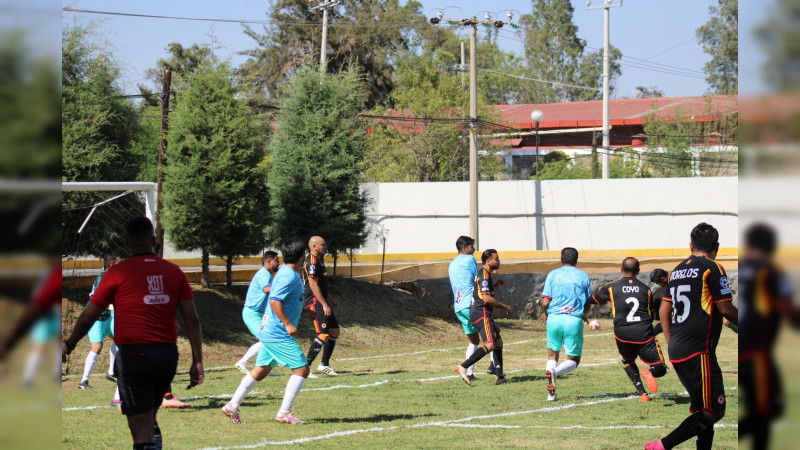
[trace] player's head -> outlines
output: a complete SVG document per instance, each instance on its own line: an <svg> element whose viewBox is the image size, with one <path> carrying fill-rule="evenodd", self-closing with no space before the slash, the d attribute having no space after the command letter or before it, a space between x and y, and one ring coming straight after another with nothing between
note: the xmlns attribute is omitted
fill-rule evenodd
<svg viewBox="0 0 800 450"><path fill-rule="evenodd" d="M691 238L690 245L693 252L698 252L707 254L711 259L715 259L719 246L719 232L711 225L704 222L694 227L691 233L690 238Z"/></svg>
<svg viewBox="0 0 800 450"><path fill-rule="evenodd" d="M561 250L561 263L567 265L576 266L578 261L578 252L575 248L567 247Z"/></svg>
<svg viewBox="0 0 800 450"><path fill-rule="evenodd" d="M757 223L748 227L744 235L744 240L745 252L747 256L761 256L768 257L773 254L777 246L777 235L774 229L770 226L764 223Z"/></svg>
<svg viewBox="0 0 800 450"><path fill-rule="evenodd" d="M495 249L487 249L482 253L481 258L482 264L485 265L488 263L491 269L494 270L498 269L500 266L500 259L498 254Z"/></svg>
<svg viewBox="0 0 800 450"><path fill-rule="evenodd" d="M327 251L327 245L325 239L319 236L314 236L309 239L308 248L311 254L318 257L321 257L325 255Z"/></svg>
<svg viewBox="0 0 800 450"><path fill-rule="evenodd" d="M635 276L639 274L640 270L640 263L636 258L632 257L627 257L622 261L621 268L621 272L626 276Z"/></svg>
<svg viewBox="0 0 800 450"><path fill-rule="evenodd" d="M300 237L292 237L281 243L281 251L285 263L291 264L295 264L301 261L305 258L306 246L305 242Z"/></svg>
<svg viewBox="0 0 800 450"><path fill-rule="evenodd" d="M104 255L103 259L104 269L107 269L113 265L119 262L120 262L120 257L115 253L111 253Z"/></svg>
<svg viewBox="0 0 800 450"><path fill-rule="evenodd" d="M133 253L154 252L156 243L155 240L154 230L151 220L144 216L138 216L133 218L128 222L127 227L126 243Z"/></svg>
<svg viewBox="0 0 800 450"><path fill-rule="evenodd" d="M460 236L456 242L456 246L459 253L464 254L474 253L474 245L475 241L471 237L465 236ZM470 247L473 249L471 250L467 249Z"/></svg>
<svg viewBox="0 0 800 450"><path fill-rule="evenodd" d="M278 255L275 251L267 251L263 254L262 261L262 266L266 267L268 270L272 270L276 269L279 264Z"/></svg>
<svg viewBox="0 0 800 450"><path fill-rule="evenodd" d="M650 275L650 281L659 285L660 286L665 287L669 280L669 273L663 269L657 268L652 271Z"/></svg>

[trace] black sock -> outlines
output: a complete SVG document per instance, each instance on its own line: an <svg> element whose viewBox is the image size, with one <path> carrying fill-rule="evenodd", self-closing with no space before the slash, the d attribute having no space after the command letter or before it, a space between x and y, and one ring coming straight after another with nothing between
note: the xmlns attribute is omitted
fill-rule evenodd
<svg viewBox="0 0 800 450"><path fill-rule="evenodd" d="M638 368L635 363L635 361L628 361L622 360L623 365L626 373L636 389L639 395L646 393L641 380L640 376L638 372Z"/></svg>
<svg viewBox="0 0 800 450"><path fill-rule="evenodd" d="M654 365L650 367L651 375L652 373L653 377L657 378L661 377L665 375L667 371L667 368L665 364L661 363L661 364Z"/></svg>
<svg viewBox="0 0 800 450"><path fill-rule="evenodd" d="M325 343L319 337L315 337L315 338L310 347L306 356L308 364L311 364L317 356Z"/></svg>
<svg viewBox="0 0 800 450"><path fill-rule="evenodd" d="M161 450L163 445L162 433L161 432L160 428L156 422L154 425L154 443L155 447L157 450Z"/></svg>
<svg viewBox="0 0 800 450"><path fill-rule="evenodd" d="M137 443L139 444L134 443L133 445L133 449L136 450L157 450L153 442L148 442L150 443Z"/></svg>
<svg viewBox="0 0 800 450"><path fill-rule="evenodd" d="M744 419L739 422L739 431L738 436L740 440L749 434L752 434L751 448L755 450L763 450L767 449L770 435L770 422L762 417L751 416Z"/></svg>
<svg viewBox="0 0 800 450"><path fill-rule="evenodd" d="M713 441L714 433L714 424L712 423L708 428L699 434L697 438L696 445L697 450L711 450Z"/></svg>
<svg viewBox="0 0 800 450"><path fill-rule="evenodd" d="M702 411L698 411L688 417L674 430L665 437L661 439L663 446L668 450L678 445L695 436L699 435L707 429L711 425Z"/></svg>
<svg viewBox="0 0 800 450"><path fill-rule="evenodd" d="M325 366L330 366L329 361L335 347L337 339L331 336L324 344L321 362L321 364Z"/></svg>
<svg viewBox="0 0 800 450"><path fill-rule="evenodd" d="M475 364L488 353L488 352L485 346L479 346L473 353L466 361L465 361L460 365L465 369Z"/></svg>
<svg viewBox="0 0 800 450"><path fill-rule="evenodd" d="M494 364L495 368L495 373L497 377L504 377L503 366L503 355L502 348L496 348L492 351L495 360Z"/></svg>
<svg viewBox="0 0 800 450"><path fill-rule="evenodd" d="M661 322L659 321L653 328L654 335L657 335L663 332L663 328Z"/></svg>
<svg viewBox="0 0 800 450"><path fill-rule="evenodd" d="M173 395L171 392L167 392L164 396L164 397L166 400L170 400L175 397Z"/></svg>

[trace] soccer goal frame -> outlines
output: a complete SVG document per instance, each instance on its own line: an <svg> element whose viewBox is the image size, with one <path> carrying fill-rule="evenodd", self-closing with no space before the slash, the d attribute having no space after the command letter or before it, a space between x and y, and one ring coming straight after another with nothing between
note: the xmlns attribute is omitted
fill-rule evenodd
<svg viewBox="0 0 800 450"><path fill-rule="evenodd" d="M112 191L123 192L127 193L131 191L144 192L145 214L154 224L157 212L157 184L150 182L62 182L62 191L68 192L73 191ZM86 220L93 214L90 213ZM114 199L114 198L106 200L106 202ZM100 205L98 203L95 208Z"/></svg>

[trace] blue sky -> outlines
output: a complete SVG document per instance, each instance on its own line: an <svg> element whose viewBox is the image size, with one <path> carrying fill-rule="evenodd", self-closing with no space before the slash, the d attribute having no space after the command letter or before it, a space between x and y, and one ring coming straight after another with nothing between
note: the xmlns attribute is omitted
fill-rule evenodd
<svg viewBox="0 0 800 450"><path fill-rule="evenodd" d="M617 96L635 96L637 85L656 86L670 96L701 95L708 89L702 75L702 66L708 59L695 39L695 30L708 20L708 7L717 0L626 0L622 8L611 8L611 43L621 49L624 56L623 73L617 84ZM144 72L164 55L167 44L174 41L187 45L194 43L210 43L212 33L222 47L216 53L238 65L245 59L236 53L254 46L254 41L243 34L241 25L237 23L186 21L71 13L66 11L61 18L67 24L96 22L106 39L103 43L112 51L123 68L123 89L135 93L137 83L143 80ZM228 19L266 19L267 0L197 0L193 1L179 0L167 2L120 0L112 2L97 0L75 0L61 5L80 9L134 13ZM601 48L603 44L603 10L587 10L585 1L573 1L575 12L573 19L588 47ZM430 16L436 15L436 9L456 5L461 9L450 8L445 11L445 18L482 17L487 1L423 0L423 12ZM499 11L499 19L505 21L508 8L527 14L532 8L529 0L492 1L492 9ZM501 47L522 54L521 39L505 29L497 40ZM753 10L747 18L751 22L764 15L763 6L754 7L746 0L740 8ZM758 79L758 71L751 65L748 72L754 79ZM595 6L603 0L593 0Z"/></svg>

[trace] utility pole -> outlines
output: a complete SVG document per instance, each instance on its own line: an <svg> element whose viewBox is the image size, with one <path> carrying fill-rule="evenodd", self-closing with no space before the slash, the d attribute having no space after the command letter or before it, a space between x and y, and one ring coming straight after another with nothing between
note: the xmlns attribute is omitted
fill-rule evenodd
<svg viewBox="0 0 800 450"><path fill-rule="evenodd" d="M610 77L609 60L610 8L615 7L622 7L622 0L617 4L612 4L612 0L604 0L604 5L591 7L591 0L587 0L587 10L604 8L604 41L603 64L603 134L602 145L603 149L602 168L602 179L608 179L610 170L609 165L610 141L609 128L610 130L609 119L609 87Z"/></svg>
<svg viewBox="0 0 800 450"><path fill-rule="evenodd" d="M320 64L321 72L323 76L326 74L327 60L327 43L328 25L329 9L336 7L340 5L340 0L322 0L322 3L309 9L312 10L323 9L323 14L322 33Z"/></svg>
<svg viewBox="0 0 800 450"><path fill-rule="evenodd" d="M163 257L164 241L164 232L161 221L162 205L163 169L165 157L167 142L169 102L171 83L171 67L167 65L163 70L163 82L161 100L161 130L159 144L158 164L157 187L157 192L155 226L157 249L157 253L159 257Z"/></svg>
<svg viewBox="0 0 800 450"><path fill-rule="evenodd" d="M460 43L460 58L461 80L461 86L463 91L465 87L465 80L464 73L466 72L466 68L465 59L466 61L465 52L465 44L462 40Z"/></svg>
<svg viewBox="0 0 800 450"><path fill-rule="evenodd" d="M470 235L475 241L475 248L479 250L478 203L478 183L479 175L478 166L477 123L478 119L477 112L477 25L482 24L489 27L501 28L505 23L501 21L490 21L490 16L488 12L484 21L477 20L475 16L468 19L459 20L453 19L443 19L443 9L439 9L437 17L430 18L431 25L436 25L444 20L452 25L470 26L470 115L469 119L470 159ZM463 70L464 48L462 43L461 61ZM510 10L508 16L510 23L512 16ZM519 25L511 23L512 28Z"/></svg>

